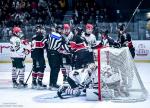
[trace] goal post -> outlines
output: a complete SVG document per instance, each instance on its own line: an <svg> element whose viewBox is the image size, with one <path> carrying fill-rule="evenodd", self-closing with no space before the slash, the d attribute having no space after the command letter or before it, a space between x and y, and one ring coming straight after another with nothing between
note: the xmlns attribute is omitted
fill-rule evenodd
<svg viewBox="0 0 150 108"><path fill-rule="evenodd" d="M98 90L95 89L94 91L97 92L98 98L97 96L94 100L98 99L99 100L111 100L117 102L135 102L142 101L146 100L148 94L141 79L137 69L131 55L129 50L128 47L117 48L107 47L105 48L103 48L97 49L96 53L97 58L97 62L96 62L98 67L97 71L98 83ZM87 93L87 98L91 96L91 94ZM87 90L88 92L91 90Z"/></svg>

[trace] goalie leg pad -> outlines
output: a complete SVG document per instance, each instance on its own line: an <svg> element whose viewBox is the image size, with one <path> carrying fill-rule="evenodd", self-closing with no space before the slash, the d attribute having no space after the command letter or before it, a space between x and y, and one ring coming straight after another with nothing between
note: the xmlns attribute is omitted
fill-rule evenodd
<svg viewBox="0 0 150 108"><path fill-rule="evenodd" d="M66 94L74 96L78 96L82 93L81 92L79 89L75 88L76 89L69 88L68 87L65 91Z"/></svg>
<svg viewBox="0 0 150 108"><path fill-rule="evenodd" d="M63 98L64 100L65 96L69 95L75 97L80 96L81 93L80 89L76 88L72 89L69 85L69 87L67 86L62 86L58 89L57 93L58 97L60 97L62 100Z"/></svg>

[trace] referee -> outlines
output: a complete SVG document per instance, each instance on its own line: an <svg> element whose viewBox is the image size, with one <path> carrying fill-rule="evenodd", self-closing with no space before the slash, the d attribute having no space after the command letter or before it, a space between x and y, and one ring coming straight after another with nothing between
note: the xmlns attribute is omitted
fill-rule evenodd
<svg viewBox="0 0 150 108"><path fill-rule="evenodd" d="M68 53L69 51L69 49L65 42L64 38L61 36L62 28L59 24L56 28L56 31L54 32L50 32L52 33L48 35L47 48L47 58L48 56L49 65L51 69L50 78L49 85L49 89L52 90L54 88L55 89L60 87L57 85L58 74L60 70L60 66L62 65L62 57L60 53L58 52L60 48L62 48L66 50Z"/></svg>

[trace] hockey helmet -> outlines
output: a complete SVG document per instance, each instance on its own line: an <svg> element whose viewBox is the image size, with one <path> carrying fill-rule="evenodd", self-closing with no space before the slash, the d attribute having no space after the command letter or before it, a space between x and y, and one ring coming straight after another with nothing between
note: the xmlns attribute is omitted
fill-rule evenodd
<svg viewBox="0 0 150 108"><path fill-rule="evenodd" d="M41 32L42 29L44 29L42 25L37 25L35 28L36 32Z"/></svg>
<svg viewBox="0 0 150 108"><path fill-rule="evenodd" d="M70 32L70 25L68 24L64 24L64 32L65 34L69 34Z"/></svg>
<svg viewBox="0 0 150 108"><path fill-rule="evenodd" d="M74 32L75 35L81 35L83 31L82 27L78 26L79 27L75 27Z"/></svg>
<svg viewBox="0 0 150 108"><path fill-rule="evenodd" d="M41 25L37 25L35 29L37 34L46 34L46 32L45 28Z"/></svg>
<svg viewBox="0 0 150 108"><path fill-rule="evenodd" d="M60 23L59 25L56 26L56 32L60 33L61 35L63 27Z"/></svg>
<svg viewBox="0 0 150 108"><path fill-rule="evenodd" d="M93 28L94 28L92 24L86 24L86 32L87 34L91 34L93 30Z"/></svg>
<svg viewBox="0 0 150 108"><path fill-rule="evenodd" d="M123 31L125 27L125 24L118 24L118 28L117 26L118 31Z"/></svg>
<svg viewBox="0 0 150 108"><path fill-rule="evenodd" d="M21 38L22 36L23 38L23 34L22 31L20 27L15 27L12 29L12 33L16 36Z"/></svg>

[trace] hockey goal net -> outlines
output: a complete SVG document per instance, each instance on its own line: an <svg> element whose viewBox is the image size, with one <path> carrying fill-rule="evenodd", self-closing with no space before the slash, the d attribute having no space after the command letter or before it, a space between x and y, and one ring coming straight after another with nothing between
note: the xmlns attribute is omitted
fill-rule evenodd
<svg viewBox="0 0 150 108"><path fill-rule="evenodd" d="M102 48L97 50L97 54L98 72L98 99L101 100L111 100L117 102L132 102L143 101L145 100L147 96L147 92L145 88L139 75L138 71L132 58L128 48L127 47L119 48L112 48L108 47L106 48Z"/></svg>

